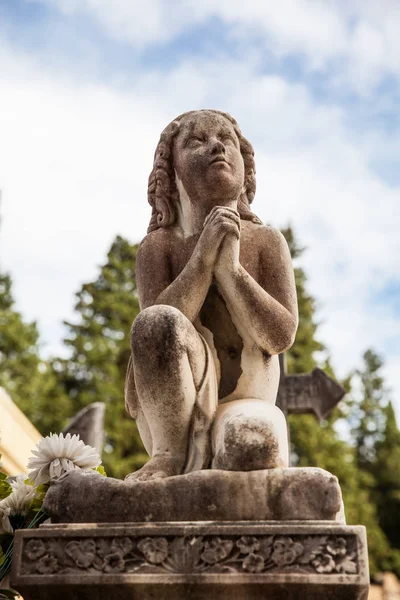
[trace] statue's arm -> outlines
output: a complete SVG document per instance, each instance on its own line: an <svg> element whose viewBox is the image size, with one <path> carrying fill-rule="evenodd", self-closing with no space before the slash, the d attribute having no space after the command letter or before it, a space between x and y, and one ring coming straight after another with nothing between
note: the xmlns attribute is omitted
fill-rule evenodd
<svg viewBox="0 0 400 600"><path fill-rule="evenodd" d="M267 227L261 227L255 233L259 255L260 267L258 282L248 273L238 260L238 252L229 252L229 246L235 243L231 235L226 241L228 249L223 248L221 259L223 261L225 252L225 265L220 264L217 270L217 277L221 290L231 314L240 325L241 331L264 351L271 355L280 353L290 348L294 341L298 323L298 311L294 274L290 254L286 241L280 231Z"/></svg>
<svg viewBox="0 0 400 600"><path fill-rule="evenodd" d="M139 248L137 258L137 267L136 271L139 294L139 300L141 309L154 305L161 304L172 306L181 311L191 322L195 320L203 304L212 279L212 265L208 265L196 247L187 263L179 275L173 281L171 263L173 257L170 251L170 241L166 232L159 230L146 236Z"/></svg>
<svg viewBox="0 0 400 600"><path fill-rule="evenodd" d="M226 235L233 234L236 239L238 235L237 225L232 222L232 211L227 210L223 207L215 207L206 218L203 228L196 245L186 265L177 277L173 279L172 272L176 270L171 268L174 255L171 251L171 247L174 243L174 233L170 230L159 229L145 237L138 250L136 271L139 295L139 302L142 309L152 305L163 304L175 307L179 310L193 323L200 312L212 281L215 264L222 244Z"/></svg>

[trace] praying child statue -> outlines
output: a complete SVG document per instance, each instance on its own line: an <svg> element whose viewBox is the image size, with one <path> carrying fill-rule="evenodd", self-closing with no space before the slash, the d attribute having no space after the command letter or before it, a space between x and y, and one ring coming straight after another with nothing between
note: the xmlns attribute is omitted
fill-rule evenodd
<svg viewBox="0 0 400 600"><path fill-rule="evenodd" d="M249 209L255 193L254 151L231 115L215 110L199 110L183 114L170 123L161 134L149 180L148 195L152 213L147 235L139 247L137 258L137 283L141 311L133 323L131 334L131 358L128 368L125 393L127 410L136 421L145 447L151 458L140 470L128 476L129 480L145 480L168 477L207 468L242 471L288 466L288 442L285 416L275 404L280 377L278 356L293 344L298 322L296 291L291 258L285 239L279 231L263 224Z"/></svg>

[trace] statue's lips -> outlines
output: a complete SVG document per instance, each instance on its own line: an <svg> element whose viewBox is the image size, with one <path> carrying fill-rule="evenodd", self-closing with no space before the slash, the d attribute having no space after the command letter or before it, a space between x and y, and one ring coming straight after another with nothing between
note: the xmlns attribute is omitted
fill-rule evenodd
<svg viewBox="0 0 400 600"><path fill-rule="evenodd" d="M222 163L229 164L227 160L222 156L218 156L211 160L209 164Z"/></svg>

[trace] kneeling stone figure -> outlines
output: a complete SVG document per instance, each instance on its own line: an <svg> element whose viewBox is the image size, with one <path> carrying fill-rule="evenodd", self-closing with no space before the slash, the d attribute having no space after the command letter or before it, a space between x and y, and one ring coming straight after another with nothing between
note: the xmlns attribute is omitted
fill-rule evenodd
<svg viewBox="0 0 400 600"><path fill-rule="evenodd" d="M162 133L155 153L154 166L149 178L148 196L152 211L148 234L141 243L137 257L137 281L141 311L133 323L131 335L131 358L128 368L125 393L127 410L136 421L145 447L151 458L147 464L127 478L141 480L162 478L207 468L244 471L288 466L288 445L285 416L275 404L279 382L279 355L293 344L298 322L296 291L290 254L285 240L279 231L265 225L249 210L255 191L255 168L253 147L243 136L235 120L228 114L213 110L200 110L183 114L170 123Z"/></svg>
<svg viewBox="0 0 400 600"><path fill-rule="evenodd" d="M280 378L278 355L293 344L298 318L294 276L287 244L279 232L263 225L249 209L255 190L253 150L230 115L209 110L187 113L177 118L162 132L149 182L149 198L153 211L148 233L137 254L137 279L141 311L132 325L131 355L126 382L126 405L135 420L151 460L124 482L89 471L74 471L50 485L43 507L53 523L37 530L28 529L16 531L12 585L28 600L68 599L85 600L161 599L282 600L367 600L369 583L365 527L346 527L338 479L320 468L283 468L289 466L286 419L275 403Z"/></svg>

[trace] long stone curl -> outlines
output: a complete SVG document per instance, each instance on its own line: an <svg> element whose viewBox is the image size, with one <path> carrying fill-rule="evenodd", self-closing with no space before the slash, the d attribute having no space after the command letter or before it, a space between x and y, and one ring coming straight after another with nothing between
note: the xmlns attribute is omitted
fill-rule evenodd
<svg viewBox="0 0 400 600"><path fill-rule="evenodd" d="M177 205L179 201L179 194L175 181L175 172L173 162L173 147L174 139L178 133L183 119L199 112L207 112L220 115L227 119L232 125L239 141L241 154L243 158L245 171L244 184L244 191L241 195L238 202L238 211L242 219L249 220L257 223L261 223L260 219L249 209L255 195L256 187L254 152L252 145L243 135L235 119L227 113L221 111L205 109L201 111L192 111L184 113L172 121L162 132L155 153L153 167L149 177L148 186L148 201L152 208L152 213L148 229L149 233L161 227L167 227L172 225L176 222L177 214Z"/></svg>

